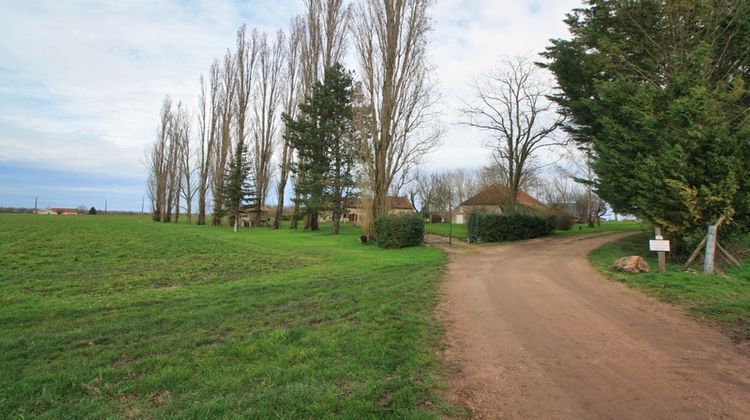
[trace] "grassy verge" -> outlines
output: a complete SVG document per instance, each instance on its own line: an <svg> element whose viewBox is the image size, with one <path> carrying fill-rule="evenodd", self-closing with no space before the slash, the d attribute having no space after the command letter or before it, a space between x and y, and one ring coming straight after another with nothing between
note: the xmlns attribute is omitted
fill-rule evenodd
<svg viewBox="0 0 750 420"><path fill-rule="evenodd" d="M583 234L602 232L643 231L650 229L650 226L641 222L631 221L605 221L592 228L585 224L574 224L570 230L563 230L555 231L554 235L563 236Z"/></svg>
<svg viewBox="0 0 750 420"><path fill-rule="evenodd" d="M693 270L684 271L681 264L667 264L667 273L658 273L655 254L647 252L648 234L630 236L609 244L592 252L589 257L592 262L600 271L630 287L640 290L663 301L680 305L696 316L719 324L737 340L750 340L750 261L745 260L743 268L734 268L713 276L706 276ZM651 273L630 274L615 271L611 267L617 258L630 255L640 255L645 257L652 269Z"/></svg>
<svg viewBox="0 0 750 420"><path fill-rule="evenodd" d="M443 403L435 392L437 361L432 350L439 343L439 330L431 317L444 264L443 252L428 247L393 251L358 244L359 231L346 226L342 235L271 229L246 229L234 235L229 229L204 226L156 224L143 217L0 215L0 418L40 416L57 417L276 417L289 418L434 417Z"/></svg>

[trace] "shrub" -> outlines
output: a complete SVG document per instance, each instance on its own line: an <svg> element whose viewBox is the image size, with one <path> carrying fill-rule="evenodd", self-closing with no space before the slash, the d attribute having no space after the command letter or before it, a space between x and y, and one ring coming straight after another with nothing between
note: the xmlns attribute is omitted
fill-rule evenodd
<svg viewBox="0 0 750 420"><path fill-rule="evenodd" d="M553 228L556 230L570 230L575 222L576 221L576 217L566 210L561 208L552 208L552 218Z"/></svg>
<svg viewBox="0 0 750 420"><path fill-rule="evenodd" d="M486 242L511 241L535 238L541 236L547 235L553 232L552 218L536 215L526 215L518 214L500 215L488 214L480 215L478 221L478 236L481 241Z"/></svg>
<svg viewBox="0 0 750 420"><path fill-rule="evenodd" d="M375 231L375 238L378 245L383 248L400 248L419 245L423 242L424 230L424 221L421 215L417 214L403 214L401 215L386 215L376 218L374 225Z"/></svg>
<svg viewBox="0 0 750 420"><path fill-rule="evenodd" d="M93 206L89 209L88 214L91 215L95 215L97 214L97 210Z"/></svg>

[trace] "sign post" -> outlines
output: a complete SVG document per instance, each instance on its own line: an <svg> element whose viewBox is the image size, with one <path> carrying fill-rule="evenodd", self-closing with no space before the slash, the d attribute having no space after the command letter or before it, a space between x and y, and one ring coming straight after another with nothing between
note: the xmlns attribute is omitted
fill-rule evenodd
<svg viewBox="0 0 750 420"><path fill-rule="evenodd" d="M663 240L660 227L655 227L655 239L649 241L649 250L657 252L659 271L663 274L666 270L666 252L670 252L670 242L667 240Z"/></svg>

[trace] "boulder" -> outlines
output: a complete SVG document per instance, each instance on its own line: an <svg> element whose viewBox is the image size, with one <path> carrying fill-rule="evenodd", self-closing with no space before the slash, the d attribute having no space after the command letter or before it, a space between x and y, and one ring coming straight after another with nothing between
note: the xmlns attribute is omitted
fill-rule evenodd
<svg viewBox="0 0 750 420"><path fill-rule="evenodd" d="M649 272L649 265L642 257L638 256L629 256L627 257L623 257L617 260L612 268L630 273Z"/></svg>

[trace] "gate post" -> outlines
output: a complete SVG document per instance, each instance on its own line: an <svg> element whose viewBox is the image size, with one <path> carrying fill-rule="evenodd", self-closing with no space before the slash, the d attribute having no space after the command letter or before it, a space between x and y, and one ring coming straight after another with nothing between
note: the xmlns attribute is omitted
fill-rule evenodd
<svg viewBox="0 0 750 420"><path fill-rule="evenodd" d="M449 210L449 245L452 245L452 222L453 218L452 217L453 215L452 210Z"/></svg>

